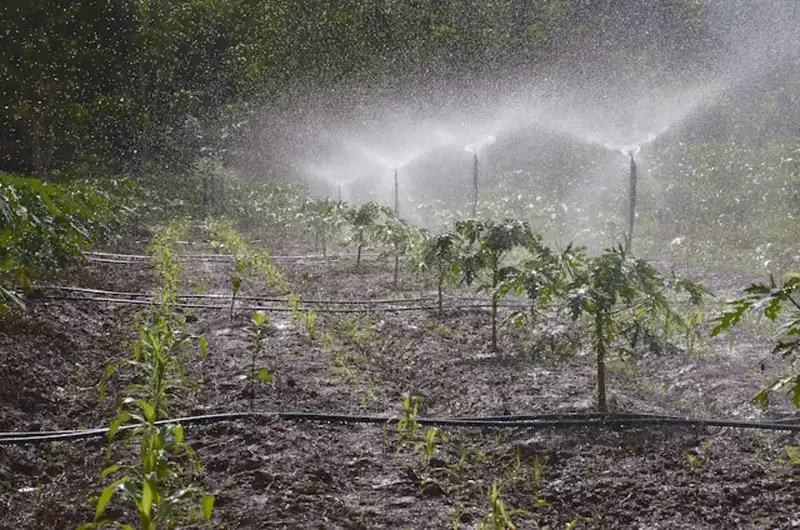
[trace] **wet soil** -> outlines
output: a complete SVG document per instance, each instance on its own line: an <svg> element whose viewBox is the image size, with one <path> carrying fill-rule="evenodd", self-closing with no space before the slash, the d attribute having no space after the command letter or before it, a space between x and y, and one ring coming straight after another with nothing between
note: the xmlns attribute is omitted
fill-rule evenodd
<svg viewBox="0 0 800 530"><path fill-rule="evenodd" d="M800 528L799 472L788 460L785 447L799 442L787 433L670 427L554 429L445 429L447 437L429 461L400 438L393 427L263 420L188 426L185 434L205 467L200 483L217 498L212 528L428 529L477 528L490 512L490 487L499 484L504 505L518 528L650 529ZM489 311L455 309L442 316L430 311L360 314L319 313L314 337L286 312L271 315L278 330L257 363L272 370L274 381L255 390L255 410L401 415L404 394L420 395L422 416L508 415L591 410L595 405L595 379L589 340L580 327L553 315L526 329L502 328L500 353L491 353ZM0 330L0 431L32 431L105 426L113 416L114 399L101 400L98 391L105 365L131 355L127 342L137 308L90 301L59 300L33 296L26 314L5 319ZM610 362L609 394L616 410L687 415L692 417L765 418L750 398L785 367L770 355L769 330L754 324L737 333L732 347L727 337L706 342L695 353L672 347L666 355L643 354L635 360ZM99 492L97 476L109 462L103 439L29 446L0 446L0 529L72 528L94 516L90 500ZM203 384L198 390L184 393L172 405L173 416L249 410L247 311L238 311L232 320L226 310L188 310L190 328L207 339L210 353L205 360L190 351L189 374ZM294 291L307 298L350 299L408 297L432 294L420 279L404 274L398 287L392 285L391 267L371 261L356 269L352 261L307 261L281 264ZM148 266L90 263L50 283L122 291L149 292L156 286ZM225 264L186 263L181 292L229 293ZM722 293L752 280L728 272L711 272L704 278ZM248 283L243 295L275 294L258 282ZM792 413L786 399L776 400L768 416ZM111 379L112 397L126 381L123 373ZM329 332L334 351L319 337ZM202 251L202 245L186 245L187 251ZM124 250L143 252L129 241ZM115 456L126 450L115 444Z"/></svg>

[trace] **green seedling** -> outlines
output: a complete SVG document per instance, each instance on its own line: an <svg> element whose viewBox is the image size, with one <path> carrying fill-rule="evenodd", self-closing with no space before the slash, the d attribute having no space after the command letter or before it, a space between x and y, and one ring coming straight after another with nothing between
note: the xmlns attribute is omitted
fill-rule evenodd
<svg viewBox="0 0 800 530"><path fill-rule="evenodd" d="M541 498L541 489L544 472L544 465L543 458L538 454L534 454L533 457L531 477L531 484L533 499L533 503L535 507L546 507L551 504Z"/></svg>
<svg viewBox="0 0 800 530"><path fill-rule="evenodd" d="M800 447L794 446L785 446L785 452L788 462L794 467L800 467Z"/></svg>
<svg viewBox="0 0 800 530"><path fill-rule="evenodd" d="M101 481L124 474L103 489L96 503L93 522L77 526L79 530L87 530L112 526L132 530L133 526L121 522L102 518L114 495L118 494L134 508L139 520L139 528L143 530L154 530L171 527L180 519L188 505L198 506L205 520L211 520L215 497L205 494L197 487L185 484L185 477L201 470L196 454L184 440L183 426L176 424L156 425L157 412L155 408L145 401L137 401L141 413L129 415L141 425L132 431L131 437L138 437L139 447L136 465L113 464L105 469L100 476ZM108 438L110 444L118 432L119 423L114 422ZM120 419L127 421L127 412ZM186 468L187 463L192 469Z"/></svg>
<svg viewBox="0 0 800 530"><path fill-rule="evenodd" d="M423 398L419 396L406 395L403 400L403 412L397 424L397 431L399 435L404 442L410 442L414 440L419 430L419 425L418 421L419 413L419 409Z"/></svg>
<svg viewBox="0 0 800 530"><path fill-rule="evenodd" d="M262 311L256 311L251 318L251 325L247 328L248 343L248 349L251 354L251 359L250 382L251 386L250 399L250 408L252 411L254 407L255 385L258 383L268 383L272 381L272 374L266 367L256 368L256 362L258 357L263 351L265 339L273 336L277 333L277 329L270 323L269 315Z"/></svg>
<svg viewBox="0 0 800 530"><path fill-rule="evenodd" d="M337 328L343 332L348 343L354 347L361 355L366 355L372 342L373 336L373 331L368 322L351 315L341 319L337 323Z"/></svg>
<svg viewBox="0 0 800 530"><path fill-rule="evenodd" d="M481 521L477 527L481 530L515 530L517 527L511 516L520 515L530 516L524 510L516 509L507 509L504 501L501 496L501 489L499 485L495 483L491 486L490 493L490 503L489 510Z"/></svg>
<svg viewBox="0 0 800 530"><path fill-rule="evenodd" d="M446 433L437 427L430 427L426 432L425 436L422 440L415 443L414 446L413 453L421 452L425 463L429 463L431 459L435 454L440 444L448 442L448 437Z"/></svg>
<svg viewBox="0 0 800 530"><path fill-rule="evenodd" d="M366 407L370 404L375 401L376 397L376 388L372 379L368 374L363 374L362 380L367 386L367 388L364 392L360 400L361 405Z"/></svg>
<svg viewBox="0 0 800 530"><path fill-rule="evenodd" d="M300 309L301 297L295 294L290 294L288 297L292 321L296 325L301 323L306 332L310 342L314 342L317 338L317 329L316 325L317 321L317 313L312 310L304 310Z"/></svg>

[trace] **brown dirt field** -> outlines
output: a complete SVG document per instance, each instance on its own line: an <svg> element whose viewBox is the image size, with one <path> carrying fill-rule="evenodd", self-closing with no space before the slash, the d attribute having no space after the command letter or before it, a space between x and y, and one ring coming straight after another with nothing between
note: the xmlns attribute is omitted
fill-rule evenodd
<svg viewBox="0 0 800 530"><path fill-rule="evenodd" d="M785 446L798 443L794 436L771 432L667 427L556 429L445 429L449 437L429 463L402 444L392 427L261 420L187 426L187 438L205 466L202 484L218 498L212 528L439 529L476 528L489 507L489 486L499 483L507 508L528 512L512 516L518 527L564 529L571 520L584 529L783 529L800 527L799 472L785 458ZM334 355L281 312L272 316L281 331L269 340L261 362L275 374L274 382L256 389L255 410L398 415L406 392L423 397L421 415L431 417L588 411L594 406L594 371L587 338L576 326L558 318L544 319L531 329L502 329L502 353L491 355L489 311L463 310L440 317L433 311L355 315L319 314L318 330L330 332L342 346L350 374L335 370ZM105 365L131 354L125 343L136 308L104 303L34 297L27 314L4 320L0 329L0 431L31 431L105 426L113 416L113 400L100 401L97 388ZM769 356L770 342L753 325L738 335L732 352L725 338L707 342L703 355L676 350L665 356L646 355L634 362L611 364L609 386L612 405L622 411L744 419L765 417L750 398L783 366ZM24 446L0 446L0 529L67 529L92 519L91 496L98 493L97 476L108 463L103 439ZM209 357L190 364L190 375L203 382L200 391L186 393L172 406L175 416L249 409L248 383L240 377L249 367L245 330L250 316L241 310L232 322L224 310L192 310L191 329L208 339ZM349 260L324 264L312 261L282 265L294 290L307 298L353 299L429 295L418 279L404 275L399 293L392 288L390 269L370 261L357 272ZM54 281L61 284L121 291L148 291L155 287L150 268L142 265L89 264ZM228 293L225 265L189 264L184 269L182 292ZM711 272L706 278L723 292L740 283L734 275ZM358 345L347 338L347 329L370 330L369 339ZM792 413L785 400L778 400L769 415ZM263 286L248 283L243 294L269 294ZM760 360L771 358L764 372L757 368Z"/></svg>

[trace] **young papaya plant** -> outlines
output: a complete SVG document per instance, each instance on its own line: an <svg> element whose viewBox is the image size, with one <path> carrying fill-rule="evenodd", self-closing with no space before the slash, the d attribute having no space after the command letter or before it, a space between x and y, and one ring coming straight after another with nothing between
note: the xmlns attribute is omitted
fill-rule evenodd
<svg viewBox="0 0 800 530"><path fill-rule="evenodd" d="M393 216L387 218L382 224L378 231L378 237L385 246L387 251L379 256L380 259L390 257L394 259L393 276L393 285L396 290L398 285L400 265L401 258L408 255L411 260L411 251L419 245L424 236L421 231L406 221Z"/></svg>
<svg viewBox="0 0 800 530"><path fill-rule="evenodd" d="M465 243L465 252L461 261L461 268L465 283L470 286L476 279L482 281L478 291L488 290L492 297L491 305L492 335L491 348L493 352L498 352L497 314L502 292L498 289L502 282L514 273L514 267L503 267L503 259L512 251L520 247L525 248L531 247L536 239L527 222L507 219L501 222L470 220L458 222L455 230Z"/></svg>
<svg viewBox="0 0 800 530"><path fill-rule="evenodd" d="M630 258L621 245L612 249L608 249L585 265L571 272L573 278L566 290L567 303L573 319L577 320L582 316L587 315L591 321L590 331L593 337L596 359L598 409L602 412L608 412L606 389L606 366L607 356L615 338L623 334L641 332L643 325L660 317L660 321L668 320L675 325L684 325L681 315L672 309L672 304L667 295L670 290L676 293L688 293L690 304L699 305L708 292L699 284L686 280L671 281L664 277L652 266L644 260Z"/></svg>
<svg viewBox="0 0 800 530"><path fill-rule="evenodd" d="M435 271L437 279L438 311L440 316L443 315L443 291L445 285L458 283L462 276L462 264L465 253L466 244L459 232L447 232L429 238L422 247L418 261L418 267L424 270L431 270Z"/></svg>
<svg viewBox="0 0 800 530"><path fill-rule="evenodd" d="M350 225L352 232L351 239L357 248L356 269L360 267L363 250L372 244L379 229L378 222L382 215L386 215L389 211L379 205L375 202L371 201L363 204L359 207L355 207L348 210L345 216Z"/></svg>
<svg viewBox="0 0 800 530"><path fill-rule="evenodd" d="M304 205L299 215L304 225L314 234L315 240L315 250L321 248L323 257L327 258L327 249L328 243L334 239L340 232L345 221L345 215L346 209L344 203L340 202L335 202L329 199L313 199L309 198Z"/></svg>
<svg viewBox="0 0 800 530"><path fill-rule="evenodd" d="M730 309L724 312L714 320L715 325L711 333L713 337L737 325L747 313L755 311L761 312L769 320L776 322L785 314L785 320L779 327L773 353L782 355L784 359L789 359L792 367L796 367L800 350L800 273L787 273L782 284L778 284L772 274L768 283L754 284L747 288L743 297L729 302ZM756 395L754 399L764 408L768 407L771 394L779 390L787 389L795 406L800 408L800 374L791 374L775 381Z"/></svg>
<svg viewBox="0 0 800 530"><path fill-rule="evenodd" d="M513 313L512 317L519 326L529 321L535 321L543 309L547 307L556 299L562 296L566 292L567 286L572 279L571 272L585 262L584 248L577 248L570 245L562 252L558 254L542 243L540 236L534 236L527 246L529 258L518 267L509 270L507 276L498 288L500 297L505 297L509 292L525 297L533 303L530 309Z"/></svg>

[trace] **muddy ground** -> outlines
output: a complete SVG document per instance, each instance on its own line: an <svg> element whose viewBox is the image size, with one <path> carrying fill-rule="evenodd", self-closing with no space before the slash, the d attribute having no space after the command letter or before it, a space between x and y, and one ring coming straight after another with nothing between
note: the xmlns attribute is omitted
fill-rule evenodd
<svg viewBox="0 0 800 530"><path fill-rule="evenodd" d="M800 528L799 472L787 459L785 447L799 442L787 433L670 427L555 429L445 429L448 437L429 462L403 444L392 427L260 420L187 427L187 437L205 467L201 484L218 498L212 528L428 529L477 528L489 509L489 489L495 482L517 528L645 529ZM339 353L338 357L284 313L272 315L279 332L270 340L260 362L274 372L274 382L256 389L256 410L399 415L404 394L422 396L422 416L506 415L590 411L595 404L595 380L589 341L579 327L553 317L530 329L502 329L500 354L491 355L489 311L461 310L440 317L433 311L318 316L317 333L330 332ZM113 400L100 401L97 387L106 364L131 355L126 342L137 307L33 297L27 314L5 319L0 336L0 431L31 431L105 426L113 416ZM616 410L744 419L766 417L750 398L784 367L769 356L768 330L756 324L745 327L731 347L727 338L707 342L698 353L672 349L667 356L644 355L635 362L612 362L609 386L611 404ZM93 517L90 498L98 493L97 476L108 463L103 439L29 446L0 446L0 529L68 529ZM190 363L190 375L203 383L199 391L185 393L172 407L174 416L249 409L246 338L249 312L239 311L232 322L225 310L191 310L190 327L209 341L209 357ZM357 299L430 294L418 279L404 275L398 290L392 286L390 269L370 261L356 272L352 261L308 262L281 264L294 291L308 298ZM155 284L148 266L93 263L70 272L50 283L123 291L150 291ZM181 292L228 293L226 265L185 264ZM730 273L708 272L704 278L720 294L751 279ZM262 295L271 291L257 282L246 285L245 294ZM768 415L792 413L785 400L777 401ZM365 338L354 342L347 333L360 332ZM124 382L123 374L111 382L117 390ZM758 363L770 358L763 372Z"/></svg>

